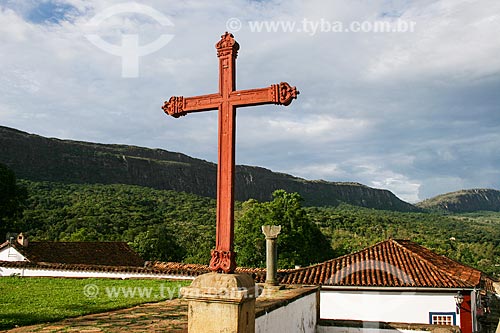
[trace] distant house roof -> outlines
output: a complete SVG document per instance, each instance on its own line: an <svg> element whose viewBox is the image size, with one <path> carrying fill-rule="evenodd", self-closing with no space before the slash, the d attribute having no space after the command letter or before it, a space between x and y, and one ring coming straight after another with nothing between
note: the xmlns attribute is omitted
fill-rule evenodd
<svg viewBox="0 0 500 333"><path fill-rule="evenodd" d="M211 271L208 265L194 264L187 264L172 262L161 262L158 261L147 264L145 268L164 273L168 273L182 275L196 276L207 273L210 273ZM255 282L260 283L265 282L266 276L266 269L262 268L254 268L236 267L235 273L243 273L250 274L254 278Z"/></svg>
<svg viewBox="0 0 500 333"><path fill-rule="evenodd" d="M480 271L471 267L464 265L407 240L395 240L391 239L376 244L356 253L347 255L318 264L288 272L279 282L286 284L305 284L329 286L362 287L405 287L428 288L470 288L479 287L491 290L493 281Z"/></svg>
<svg viewBox="0 0 500 333"><path fill-rule="evenodd" d="M0 261L0 267L9 268L39 269L46 270L81 271L86 272L90 271L95 272L120 273L127 273L150 274L161 276L166 275L170 275L178 277L184 277L187 279L192 279L199 275L211 272L208 265L196 264L187 264L172 262L149 262L142 267L136 266L117 266L105 265L83 264L70 264L43 262L15 261ZM236 273L243 273L250 274L257 283L263 283L265 279L266 270L262 268L248 268L236 267Z"/></svg>
<svg viewBox="0 0 500 333"><path fill-rule="evenodd" d="M29 261L33 263L49 263L75 265L81 264L88 265L119 266L131 266L135 267L144 265L143 259L135 252L130 247L127 243L123 242L50 242L46 241L34 242L30 241L27 246L23 246L15 241L10 242L8 241L0 245L0 250L11 245Z"/></svg>

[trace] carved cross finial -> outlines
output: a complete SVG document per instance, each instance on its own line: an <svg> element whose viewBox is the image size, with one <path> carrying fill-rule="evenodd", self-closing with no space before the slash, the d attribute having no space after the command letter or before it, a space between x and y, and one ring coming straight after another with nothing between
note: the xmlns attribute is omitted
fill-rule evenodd
<svg viewBox="0 0 500 333"><path fill-rule="evenodd" d="M218 58L219 57L232 53L235 58L236 58L238 50L239 50L239 45L234 38L234 37L231 33L227 32L225 32L225 34L221 36L221 40L216 44L217 54Z"/></svg>

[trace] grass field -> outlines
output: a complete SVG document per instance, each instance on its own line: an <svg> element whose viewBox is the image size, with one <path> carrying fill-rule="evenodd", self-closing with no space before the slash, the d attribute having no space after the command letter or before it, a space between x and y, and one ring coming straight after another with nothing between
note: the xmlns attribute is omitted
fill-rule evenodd
<svg viewBox="0 0 500 333"><path fill-rule="evenodd" d="M154 302L179 297L179 288L188 284L188 282L157 280L126 280L104 279L76 279L54 278L36 278L2 277L0 281L0 329L4 329L33 324L51 322L70 317L128 307L143 303Z"/></svg>

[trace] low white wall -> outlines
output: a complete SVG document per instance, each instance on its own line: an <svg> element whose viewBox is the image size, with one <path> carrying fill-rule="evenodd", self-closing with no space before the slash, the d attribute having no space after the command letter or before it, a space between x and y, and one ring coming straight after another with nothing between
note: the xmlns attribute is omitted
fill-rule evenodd
<svg viewBox="0 0 500 333"><path fill-rule="evenodd" d="M15 268L1 267L0 265L0 277L15 275L18 275L24 277L57 277L80 278L117 278L121 279L138 278L156 278L161 279L184 280L193 280L193 277L179 275L159 274L153 274L118 272L81 271L45 269L33 268Z"/></svg>
<svg viewBox="0 0 500 333"><path fill-rule="evenodd" d="M322 289L320 294L321 302L320 318L325 319L337 319L370 321L416 323L429 324L429 312L437 312L456 313L456 305L454 297L456 292L452 291L448 292L419 292L373 291L334 291ZM455 325L460 326L460 315L455 314L456 320Z"/></svg>
<svg viewBox="0 0 500 333"><path fill-rule="evenodd" d="M256 318L255 329L255 333L266 333L270 332L285 333L291 332L310 333L316 333L317 317L317 300L316 293L312 293L296 300L289 304L262 315Z"/></svg>

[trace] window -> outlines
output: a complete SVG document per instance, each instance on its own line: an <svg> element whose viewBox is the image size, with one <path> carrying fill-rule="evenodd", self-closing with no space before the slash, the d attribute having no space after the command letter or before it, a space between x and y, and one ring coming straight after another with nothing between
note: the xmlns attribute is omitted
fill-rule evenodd
<svg viewBox="0 0 500 333"><path fill-rule="evenodd" d="M435 325L456 325L456 314L453 312L430 312L429 315L429 323Z"/></svg>

